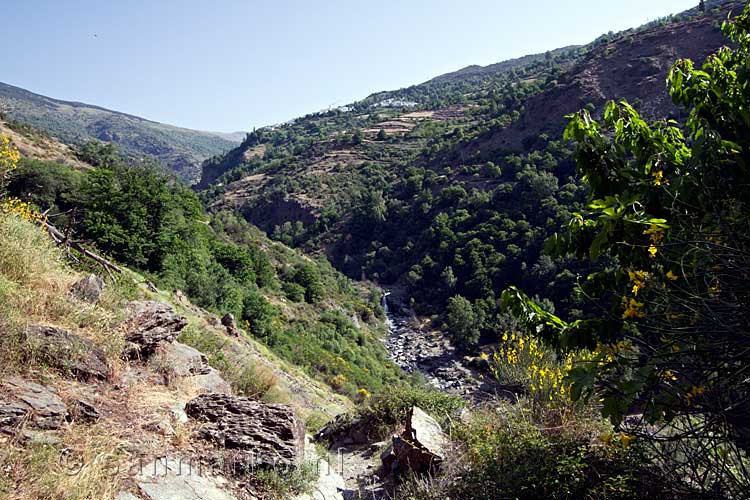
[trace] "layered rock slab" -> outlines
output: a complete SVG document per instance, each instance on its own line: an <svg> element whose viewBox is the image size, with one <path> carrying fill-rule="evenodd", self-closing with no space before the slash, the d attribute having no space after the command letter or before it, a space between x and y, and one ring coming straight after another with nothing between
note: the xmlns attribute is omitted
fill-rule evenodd
<svg viewBox="0 0 750 500"><path fill-rule="evenodd" d="M243 472L254 467L287 467L296 468L300 466L304 457L305 436L303 423L297 416L291 406L277 404L267 404L244 397L232 396L224 394L204 394L188 402L185 408L187 415L203 423L198 432L200 436L215 443L221 447L234 452L234 460Z"/></svg>

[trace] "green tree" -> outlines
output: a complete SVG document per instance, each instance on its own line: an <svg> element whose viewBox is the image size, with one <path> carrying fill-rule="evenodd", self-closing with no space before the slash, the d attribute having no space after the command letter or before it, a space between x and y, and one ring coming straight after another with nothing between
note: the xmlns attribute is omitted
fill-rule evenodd
<svg viewBox="0 0 750 500"><path fill-rule="evenodd" d="M690 478L706 489L723 487L740 497L750 492L750 480L741 465L743 453L750 452L750 380L745 373L750 363L750 278L750 114L750 4L734 22L725 23L724 31L737 48L723 47L698 70L690 60L677 61L668 75L672 100L690 112L684 128L673 122L646 123L628 103L608 104L602 126L584 110L573 116L565 135L578 143L577 169L590 187L589 210L572 218L569 233L550 241L550 248L595 259L601 256L618 264L591 275L584 285L584 293L611 307L606 316L567 323L536 306L516 289L505 290L502 301L526 327L561 348L593 348L594 358L573 369L570 376L574 398L597 393L606 416L620 426L626 413L638 410L645 423L662 426L663 432L642 432L644 438L688 438L701 445L680 448L685 471L705 471ZM629 425L629 432L639 433L643 429Z"/></svg>
<svg viewBox="0 0 750 500"><path fill-rule="evenodd" d="M472 306L471 302L459 295L448 299L446 310L446 322L449 332L458 345L463 348L471 348L476 346L479 340L480 334L480 321Z"/></svg>

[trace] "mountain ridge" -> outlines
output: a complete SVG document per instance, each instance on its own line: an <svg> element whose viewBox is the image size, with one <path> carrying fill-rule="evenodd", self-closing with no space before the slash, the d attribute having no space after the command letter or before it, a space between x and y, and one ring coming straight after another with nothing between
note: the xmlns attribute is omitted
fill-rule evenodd
<svg viewBox="0 0 750 500"><path fill-rule="evenodd" d="M189 129L78 101L62 100L36 93L20 87L0 82L0 110L12 118L25 122L58 138L63 142L73 145L92 140L99 140L116 144L124 155L135 158L150 157L155 158L188 182L195 182L202 162L213 155L223 153L240 143L243 132L233 132L227 133Z"/></svg>

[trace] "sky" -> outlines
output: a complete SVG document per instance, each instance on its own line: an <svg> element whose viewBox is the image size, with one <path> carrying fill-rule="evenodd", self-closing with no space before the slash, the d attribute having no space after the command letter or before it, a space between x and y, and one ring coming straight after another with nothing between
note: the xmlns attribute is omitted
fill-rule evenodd
<svg viewBox="0 0 750 500"><path fill-rule="evenodd" d="M361 99L374 92L406 87L472 64L484 65L573 44L586 44L605 32L626 29L694 6L698 0L561 1L557 0L325 0L0 0L0 16L3 26L0 81L55 98L84 102L166 123L201 130L246 131Z"/></svg>

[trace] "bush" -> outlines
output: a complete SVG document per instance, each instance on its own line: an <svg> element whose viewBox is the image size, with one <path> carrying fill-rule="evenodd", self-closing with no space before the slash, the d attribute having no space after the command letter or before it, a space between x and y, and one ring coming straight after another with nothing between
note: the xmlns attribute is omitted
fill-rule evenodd
<svg viewBox="0 0 750 500"><path fill-rule="evenodd" d="M459 295L450 298L447 303L446 322L449 332L456 343L463 348L471 348L476 346L480 338L479 320L472 306L471 302Z"/></svg>
<svg viewBox="0 0 750 500"><path fill-rule="evenodd" d="M408 410L413 406L417 406L441 422L467 403L459 397L450 395L425 386L391 386L372 398L370 404L360 409L360 416L379 434L386 435L391 432L393 428L403 423L407 415Z"/></svg>
<svg viewBox="0 0 750 500"><path fill-rule="evenodd" d="M689 498L689 493L672 491L671 487L674 483L659 475L659 468L655 467L639 444L630 440L630 436L614 434L602 420L579 415L557 427L549 429L540 427L534 422L531 409L524 400L516 404L505 403L495 408L475 411L469 420L452 426L452 434L463 453L455 453L444 468L443 476L430 481L411 479L402 488L403 495L399 497L424 500L443 498L471 498L477 500L490 500L500 498L540 499L624 499Z"/></svg>
<svg viewBox="0 0 750 500"><path fill-rule="evenodd" d="M297 283L293 282L283 282L282 289L288 299L294 302L301 302L305 300L305 288L301 285Z"/></svg>

